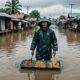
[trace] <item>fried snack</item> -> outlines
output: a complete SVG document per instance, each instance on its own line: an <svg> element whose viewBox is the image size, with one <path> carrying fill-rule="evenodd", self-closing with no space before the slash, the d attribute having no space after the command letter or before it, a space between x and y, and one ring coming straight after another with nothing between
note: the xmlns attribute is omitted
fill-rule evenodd
<svg viewBox="0 0 80 80"><path fill-rule="evenodd" d="M32 62L30 61L26 61L21 65L25 66L30 67L32 66Z"/></svg>
<svg viewBox="0 0 80 80"><path fill-rule="evenodd" d="M45 68L46 67L46 63L44 62L39 61L35 63L34 66L37 67Z"/></svg>
<svg viewBox="0 0 80 80"><path fill-rule="evenodd" d="M55 67L58 68L59 68L59 63L55 62L48 62L48 66L51 68Z"/></svg>

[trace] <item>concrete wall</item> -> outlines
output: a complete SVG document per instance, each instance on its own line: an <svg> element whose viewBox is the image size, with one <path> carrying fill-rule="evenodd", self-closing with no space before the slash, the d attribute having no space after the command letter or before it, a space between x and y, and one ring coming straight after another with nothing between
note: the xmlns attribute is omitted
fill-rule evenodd
<svg viewBox="0 0 80 80"><path fill-rule="evenodd" d="M0 20L1 25L0 23L1 26L1 31L4 31L5 29L5 19L3 18L1 19Z"/></svg>

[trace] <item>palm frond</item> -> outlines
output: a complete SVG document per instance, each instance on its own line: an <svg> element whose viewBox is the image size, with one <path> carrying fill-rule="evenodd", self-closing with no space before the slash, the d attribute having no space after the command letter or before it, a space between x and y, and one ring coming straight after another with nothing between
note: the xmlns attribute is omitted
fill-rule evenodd
<svg viewBox="0 0 80 80"><path fill-rule="evenodd" d="M23 10L21 9L22 5L20 5L19 0L10 0L12 1L7 1L5 5L7 8L7 10L11 12L10 13L20 12L18 11ZM9 9L10 10L8 10L8 9Z"/></svg>

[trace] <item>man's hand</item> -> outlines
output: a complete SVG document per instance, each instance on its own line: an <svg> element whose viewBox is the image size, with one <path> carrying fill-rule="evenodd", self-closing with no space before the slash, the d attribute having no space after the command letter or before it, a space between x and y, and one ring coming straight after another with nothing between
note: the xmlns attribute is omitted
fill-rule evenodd
<svg viewBox="0 0 80 80"><path fill-rule="evenodd" d="M53 55L55 58L56 54L56 51L53 51Z"/></svg>
<svg viewBox="0 0 80 80"><path fill-rule="evenodd" d="M31 60L32 60L34 53L34 51L31 51Z"/></svg>

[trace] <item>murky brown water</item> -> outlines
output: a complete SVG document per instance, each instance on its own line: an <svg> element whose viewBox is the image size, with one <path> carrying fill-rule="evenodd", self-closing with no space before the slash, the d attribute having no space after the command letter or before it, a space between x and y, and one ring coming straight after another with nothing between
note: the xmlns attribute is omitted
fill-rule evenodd
<svg viewBox="0 0 80 80"><path fill-rule="evenodd" d="M22 32L11 34L6 35L4 36L0 36L0 80L80 80L80 33L77 33L66 30L58 29L54 29L54 30L56 34L58 39L59 51L58 50L57 55L56 57L62 60L64 64L64 68L63 70L59 72L51 71L47 71L33 70L29 71L31 70L20 70L15 66L16 62L18 59L23 57L29 59L31 55L30 54L30 44L33 36L34 30L30 30ZM26 52L26 56L24 55Z"/></svg>

